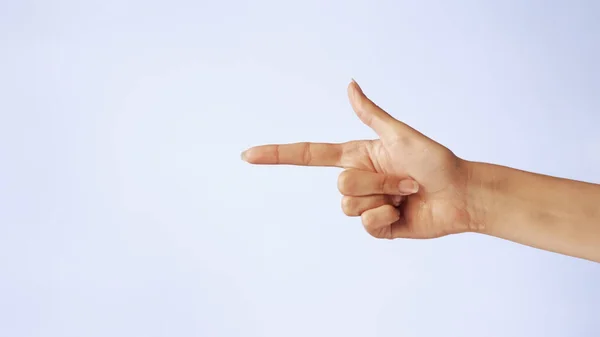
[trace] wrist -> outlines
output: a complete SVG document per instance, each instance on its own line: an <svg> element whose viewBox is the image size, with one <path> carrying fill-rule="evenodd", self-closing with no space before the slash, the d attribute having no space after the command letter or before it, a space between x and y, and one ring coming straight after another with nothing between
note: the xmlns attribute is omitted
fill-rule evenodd
<svg viewBox="0 0 600 337"><path fill-rule="evenodd" d="M495 209L500 201L498 194L502 189L503 181L497 166L484 163L466 161L465 165L467 172L467 210L470 220L469 227L469 231L484 234L491 234L493 231L495 215Z"/></svg>

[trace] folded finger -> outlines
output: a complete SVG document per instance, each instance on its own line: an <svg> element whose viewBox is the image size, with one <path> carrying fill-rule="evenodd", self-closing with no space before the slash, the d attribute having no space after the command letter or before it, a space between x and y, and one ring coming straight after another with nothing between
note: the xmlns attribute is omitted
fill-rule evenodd
<svg viewBox="0 0 600 337"><path fill-rule="evenodd" d="M349 216L360 216L364 212L371 209L377 208L384 205L389 204L397 206L401 203L403 196L372 195L374 196L343 196L342 201L342 209L344 213Z"/></svg>
<svg viewBox="0 0 600 337"><path fill-rule="evenodd" d="M397 195L408 195L416 193L419 188L418 183L410 178L387 175L373 172L353 169L344 170L339 176L338 181L338 189L343 195L354 196L364 196L380 194Z"/></svg>
<svg viewBox="0 0 600 337"><path fill-rule="evenodd" d="M389 204L365 211L361 216L362 223L366 231L373 236L377 238L391 238L391 224L399 220L400 218L400 213L398 209Z"/></svg>

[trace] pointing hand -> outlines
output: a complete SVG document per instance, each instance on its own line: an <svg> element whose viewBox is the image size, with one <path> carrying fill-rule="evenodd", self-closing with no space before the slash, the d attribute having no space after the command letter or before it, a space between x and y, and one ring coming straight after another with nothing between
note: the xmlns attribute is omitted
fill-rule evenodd
<svg viewBox="0 0 600 337"><path fill-rule="evenodd" d="M340 144L322 143L302 143L256 146L243 152L243 159L253 164L320 166L345 168L338 178L338 188L343 195L342 208L348 216L361 216L365 229L373 236L379 238L431 238L468 231L476 226L473 212L469 210L470 201L468 186L469 174L468 163L454 155L450 150L394 118L367 98L357 83L352 81L347 89L352 107L361 121L376 132L380 139L352 141Z"/></svg>

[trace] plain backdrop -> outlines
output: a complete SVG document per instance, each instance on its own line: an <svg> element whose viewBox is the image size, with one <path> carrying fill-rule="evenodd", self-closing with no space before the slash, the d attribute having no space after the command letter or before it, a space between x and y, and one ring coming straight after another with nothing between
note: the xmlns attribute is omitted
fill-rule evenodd
<svg viewBox="0 0 600 337"><path fill-rule="evenodd" d="M375 137L354 115L346 98L346 86L353 76L381 107L469 160L484 161L580 180L600 183L600 3L596 1L322 1L265 1L147 0L59 1L1 0L0 5L0 336L207 336L600 336L600 265L479 235L460 235L425 241L380 241L367 236L358 219L343 216L336 184L338 168L254 167L239 160L241 150L262 143L309 141L337 142Z"/></svg>

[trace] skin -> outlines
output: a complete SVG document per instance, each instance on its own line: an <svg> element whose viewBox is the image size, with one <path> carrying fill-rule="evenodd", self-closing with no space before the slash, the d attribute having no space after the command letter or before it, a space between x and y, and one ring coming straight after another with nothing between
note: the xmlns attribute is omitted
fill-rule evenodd
<svg viewBox="0 0 600 337"><path fill-rule="evenodd" d="M600 185L546 176L491 164L472 162L457 157L452 151L391 116L368 98L356 82L352 81L348 87L348 95L353 109L361 121L376 132L380 139L352 141L340 144L318 143L271 144L253 147L243 152L242 159L252 164L344 167L338 179L338 188L342 195L342 209L347 216L360 216L366 231L374 237L388 239L403 238L426 239L467 232L474 232L490 235L546 250L600 262Z"/></svg>

